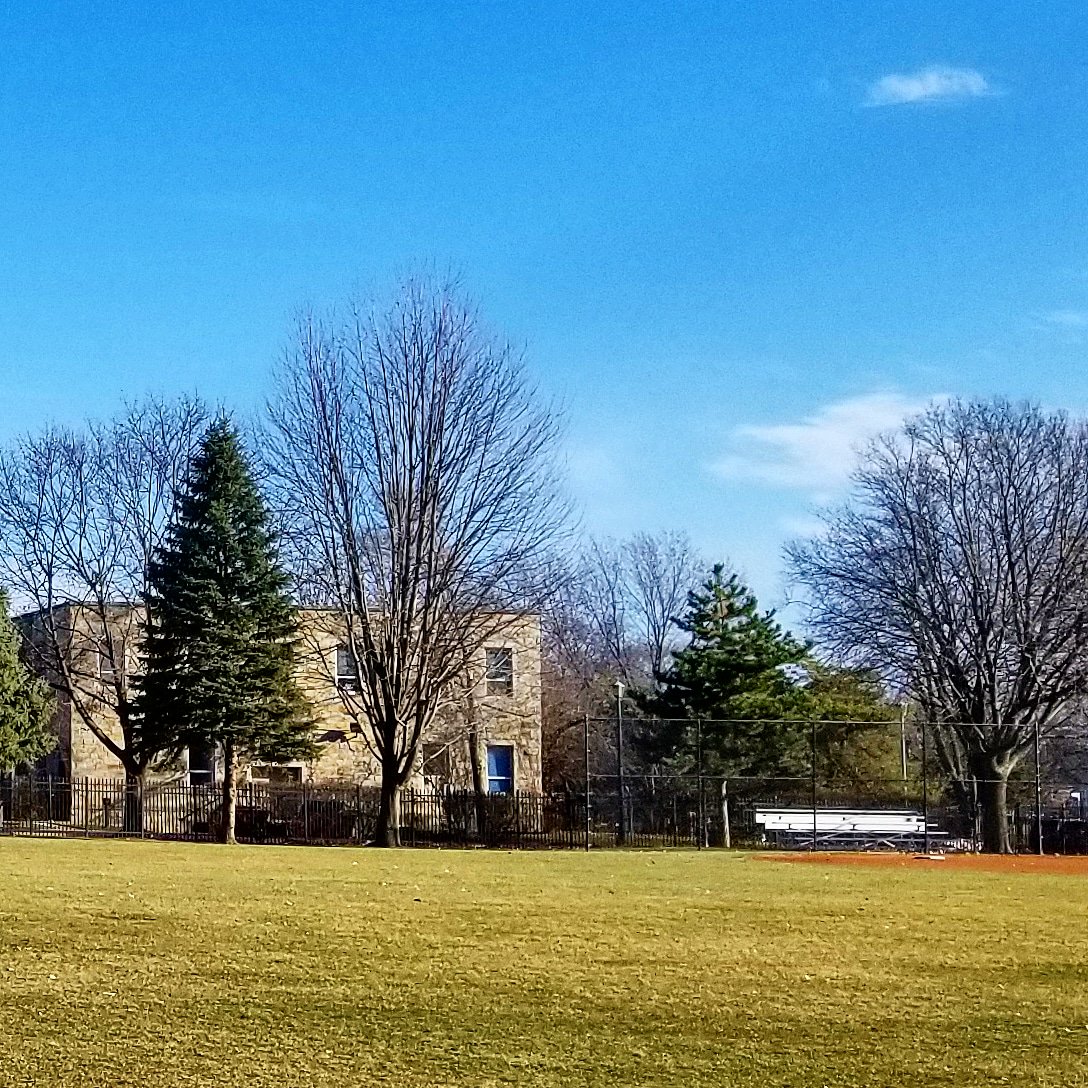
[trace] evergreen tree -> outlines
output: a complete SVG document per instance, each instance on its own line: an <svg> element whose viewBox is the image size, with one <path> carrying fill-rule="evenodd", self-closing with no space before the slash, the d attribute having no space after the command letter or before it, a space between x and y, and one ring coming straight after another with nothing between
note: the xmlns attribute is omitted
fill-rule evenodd
<svg viewBox="0 0 1088 1088"><path fill-rule="evenodd" d="M7 594L0 590L0 770L10 770L22 763L29 763L46 754L55 746L55 737L50 728L54 702L47 684L32 674L20 658L20 637L9 616Z"/></svg>
<svg viewBox="0 0 1088 1088"><path fill-rule="evenodd" d="M716 565L704 587L689 594L688 611L677 625L691 636L689 645L677 653L657 692L641 698L642 708L663 721L644 724L641 743L648 758L684 772L692 770L700 753L703 773L729 775L770 775L806 772L811 762L811 721L860 722L890 719L891 712L873 678L847 670L834 669L812 660L809 644L795 638L775 621L773 611L760 612L756 598L734 573L726 577L723 565ZM821 730L818 745L844 750L851 729ZM697 735L694 720L703 722Z"/></svg>
<svg viewBox="0 0 1088 1088"><path fill-rule="evenodd" d="M810 649L776 624L773 612L760 613L756 598L734 573L726 577L723 565L717 564L701 589L689 592L687 614L676 621L678 627L690 635L689 645L675 654L670 668L664 674L659 692L649 700L648 708L663 717L733 717L745 698L767 686L783 665L803 662Z"/></svg>
<svg viewBox="0 0 1088 1088"><path fill-rule="evenodd" d="M215 746L224 761L222 839L234 842L237 773L250 760L278 761L312 754L311 716L294 678L298 617L287 595L287 577L277 564L267 513L232 424L222 417L209 428L191 465L175 521L149 569L144 672L137 680L137 705L146 749L174 754L189 746Z"/></svg>

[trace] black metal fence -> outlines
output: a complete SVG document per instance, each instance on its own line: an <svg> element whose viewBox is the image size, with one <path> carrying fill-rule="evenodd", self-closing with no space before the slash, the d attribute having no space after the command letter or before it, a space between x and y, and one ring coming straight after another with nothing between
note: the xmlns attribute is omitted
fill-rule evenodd
<svg viewBox="0 0 1088 1088"><path fill-rule="evenodd" d="M74 780L8 777L0 779L0 834L63 837L128 837L204 841L216 840L222 818L221 789L216 785L126 783L121 780ZM531 793L483 794L457 790L430 791L404 790L401 796L401 837L405 846L570 847L584 846L585 797ZM235 837L248 843L364 845L373 838L377 822L379 791L371 788L248 784L238 788Z"/></svg>
<svg viewBox="0 0 1088 1088"><path fill-rule="evenodd" d="M801 778L734 778L650 775L624 776L619 776L593 775L588 792L480 794L462 790L403 791L401 805L401 838L406 846L584 849L619 846L651 848L665 847L814 848L979 850L982 817L974 800L977 783L959 783L952 801L948 790L921 798L915 784L900 779L844 784ZM197 841L215 840L221 818L221 793L215 785L129 784L119 780L65 780L0 777L0 834L64 837L135 837ZM368 788L252 784L240 787L237 812L237 839L248 843L362 845L372 840L377 822L379 791ZM1045 852L1088 854L1088 791L1046 783L1040 821L1036 819L1033 782L1010 785L1008 822L1011 847L1020 852L1036 852L1040 822Z"/></svg>

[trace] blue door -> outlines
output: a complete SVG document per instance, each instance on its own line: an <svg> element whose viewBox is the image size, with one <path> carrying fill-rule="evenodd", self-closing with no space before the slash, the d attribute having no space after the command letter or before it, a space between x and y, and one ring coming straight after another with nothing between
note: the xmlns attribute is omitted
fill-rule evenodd
<svg viewBox="0 0 1088 1088"><path fill-rule="evenodd" d="M513 793L513 747L509 745L488 745L487 756L488 793Z"/></svg>

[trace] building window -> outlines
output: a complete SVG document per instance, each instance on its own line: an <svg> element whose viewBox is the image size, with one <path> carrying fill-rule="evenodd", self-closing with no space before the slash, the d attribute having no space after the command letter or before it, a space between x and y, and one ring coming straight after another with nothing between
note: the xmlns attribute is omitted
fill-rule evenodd
<svg viewBox="0 0 1088 1088"><path fill-rule="evenodd" d="M252 783L257 784L275 786L299 786L302 782L302 768L298 766L259 763L250 765L249 772L249 778Z"/></svg>
<svg viewBox="0 0 1088 1088"><path fill-rule="evenodd" d="M422 757L421 770L425 779L436 785L444 785L452 781L452 763L450 747L449 743L424 743L422 747Z"/></svg>
<svg viewBox="0 0 1088 1088"><path fill-rule="evenodd" d="M512 745L490 744L487 748L488 793L512 793L514 788L514 751Z"/></svg>
<svg viewBox="0 0 1088 1088"><path fill-rule="evenodd" d="M486 665L485 669L486 691L487 695L509 695L513 693L514 670L513 649L503 648L486 648Z"/></svg>
<svg viewBox="0 0 1088 1088"><path fill-rule="evenodd" d="M213 783L215 778L215 770L216 754L213 744L193 744L188 747L188 757L189 779L190 785L200 785Z"/></svg>
<svg viewBox="0 0 1088 1088"><path fill-rule="evenodd" d="M350 691L358 690L357 660L349 644L340 644L336 650L336 684L338 688Z"/></svg>
<svg viewBox="0 0 1088 1088"><path fill-rule="evenodd" d="M114 684L116 677L116 673L114 667L113 660L110 654L103 650L97 650L97 672L99 680L106 684Z"/></svg>

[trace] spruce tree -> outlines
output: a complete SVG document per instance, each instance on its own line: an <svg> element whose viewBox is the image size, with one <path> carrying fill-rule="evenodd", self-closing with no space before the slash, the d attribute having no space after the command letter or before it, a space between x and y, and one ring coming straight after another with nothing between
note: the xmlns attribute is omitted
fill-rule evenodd
<svg viewBox="0 0 1088 1088"><path fill-rule="evenodd" d="M7 594L0 590L0 770L11 770L23 763L30 763L49 752L55 745L56 739L50 727L54 703L48 684L33 675L20 658L20 636L9 616Z"/></svg>
<svg viewBox="0 0 1088 1088"><path fill-rule="evenodd" d="M224 766L222 840L234 842L237 773L249 760L278 761L311 755L312 719L294 678L298 616L287 595L287 578L277 562L266 509L240 445L238 434L228 420L222 417L209 428L193 460L178 506L176 518L149 569L143 674L136 679L143 745L157 752L179 752L187 746L213 746L221 753Z"/></svg>

